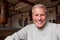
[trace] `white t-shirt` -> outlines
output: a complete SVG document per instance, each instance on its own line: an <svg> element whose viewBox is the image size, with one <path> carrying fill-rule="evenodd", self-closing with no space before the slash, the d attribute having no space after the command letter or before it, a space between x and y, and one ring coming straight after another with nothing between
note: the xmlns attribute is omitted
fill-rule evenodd
<svg viewBox="0 0 60 40"><path fill-rule="evenodd" d="M17 32L12 35L7 37L5 40L60 40L60 28L57 24L51 23L46 23L46 24L43 29L38 29L35 24L32 24L28 25Z"/></svg>

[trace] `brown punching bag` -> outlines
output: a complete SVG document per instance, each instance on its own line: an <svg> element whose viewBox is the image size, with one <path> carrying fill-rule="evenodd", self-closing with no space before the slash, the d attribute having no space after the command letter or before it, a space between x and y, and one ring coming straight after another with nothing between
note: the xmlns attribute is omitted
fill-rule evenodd
<svg viewBox="0 0 60 40"><path fill-rule="evenodd" d="M5 25L7 22L7 11L8 13L7 7L8 9L7 1L5 0L1 0L1 8L0 19L0 25Z"/></svg>

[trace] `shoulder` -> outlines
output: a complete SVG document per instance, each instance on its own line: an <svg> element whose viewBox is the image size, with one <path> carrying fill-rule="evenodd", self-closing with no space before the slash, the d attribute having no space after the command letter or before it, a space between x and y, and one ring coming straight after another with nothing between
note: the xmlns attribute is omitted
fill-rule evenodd
<svg viewBox="0 0 60 40"><path fill-rule="evenodd" d="M36 25L34 24L30 24L28 25L27 25L23 28L29 29L34 27Z"/></svg>
<svg viewBox="0 0 60 40"><path fill-rule="evenodd" d="M28 24L30 25L27 25L20 30L29 30L30 28L34 28L32 27L36 25L33 24Z"/></svg>
<svg viewBox="0 0 60 40"><path fill-rule="evenodd" d="M47 22L47 26L52 29L56 29L57 25L58 24L54 23Z"/></svg>
<svg viewBox="0 0 60 40"><path fill-rule="evenodd" d="M57 24L58 27L60 27L60 24Z"/></svg>
<svg viewBox="0 0 60 40"><path fill-rule="evenodd" d="M48 23L49 26L53 29L58 32L59 30L60 32L60 24L52 23Z"/></svg>
<svg viewBox="0 0 60 40"><path fill-rule="evenodd" d="M48 22L46 23L53 25L51 24L56 25L56 23L55 23Z"/></svg>
<svg viewBox="0 0 60 40"><path fill-rule="evenodd" d="M56 23L52 23L48 22L47 24L50 26L57 26L57 24Z"/></svg>

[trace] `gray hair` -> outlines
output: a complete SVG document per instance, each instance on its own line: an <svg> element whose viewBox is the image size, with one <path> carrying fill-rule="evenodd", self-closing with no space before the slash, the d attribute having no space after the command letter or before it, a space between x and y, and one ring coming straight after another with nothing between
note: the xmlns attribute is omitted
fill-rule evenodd
<svg viewBox="0 0 60 40"><path fill-rule="evenodd" d="M37 8L43 8L45 11L46 13L46 6L42 4L37 4L33 6L32 9L32 13L34 9Z"/></svg>

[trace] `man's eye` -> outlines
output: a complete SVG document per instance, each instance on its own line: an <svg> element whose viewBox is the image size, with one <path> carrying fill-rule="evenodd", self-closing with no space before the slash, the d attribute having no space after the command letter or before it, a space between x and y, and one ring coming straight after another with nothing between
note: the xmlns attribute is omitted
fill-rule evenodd
<svg viewBox="0 0 60 40"><path fill-rule="evenodd" d="M38 16L38 14L34 15L37 16Z"/></svg>

